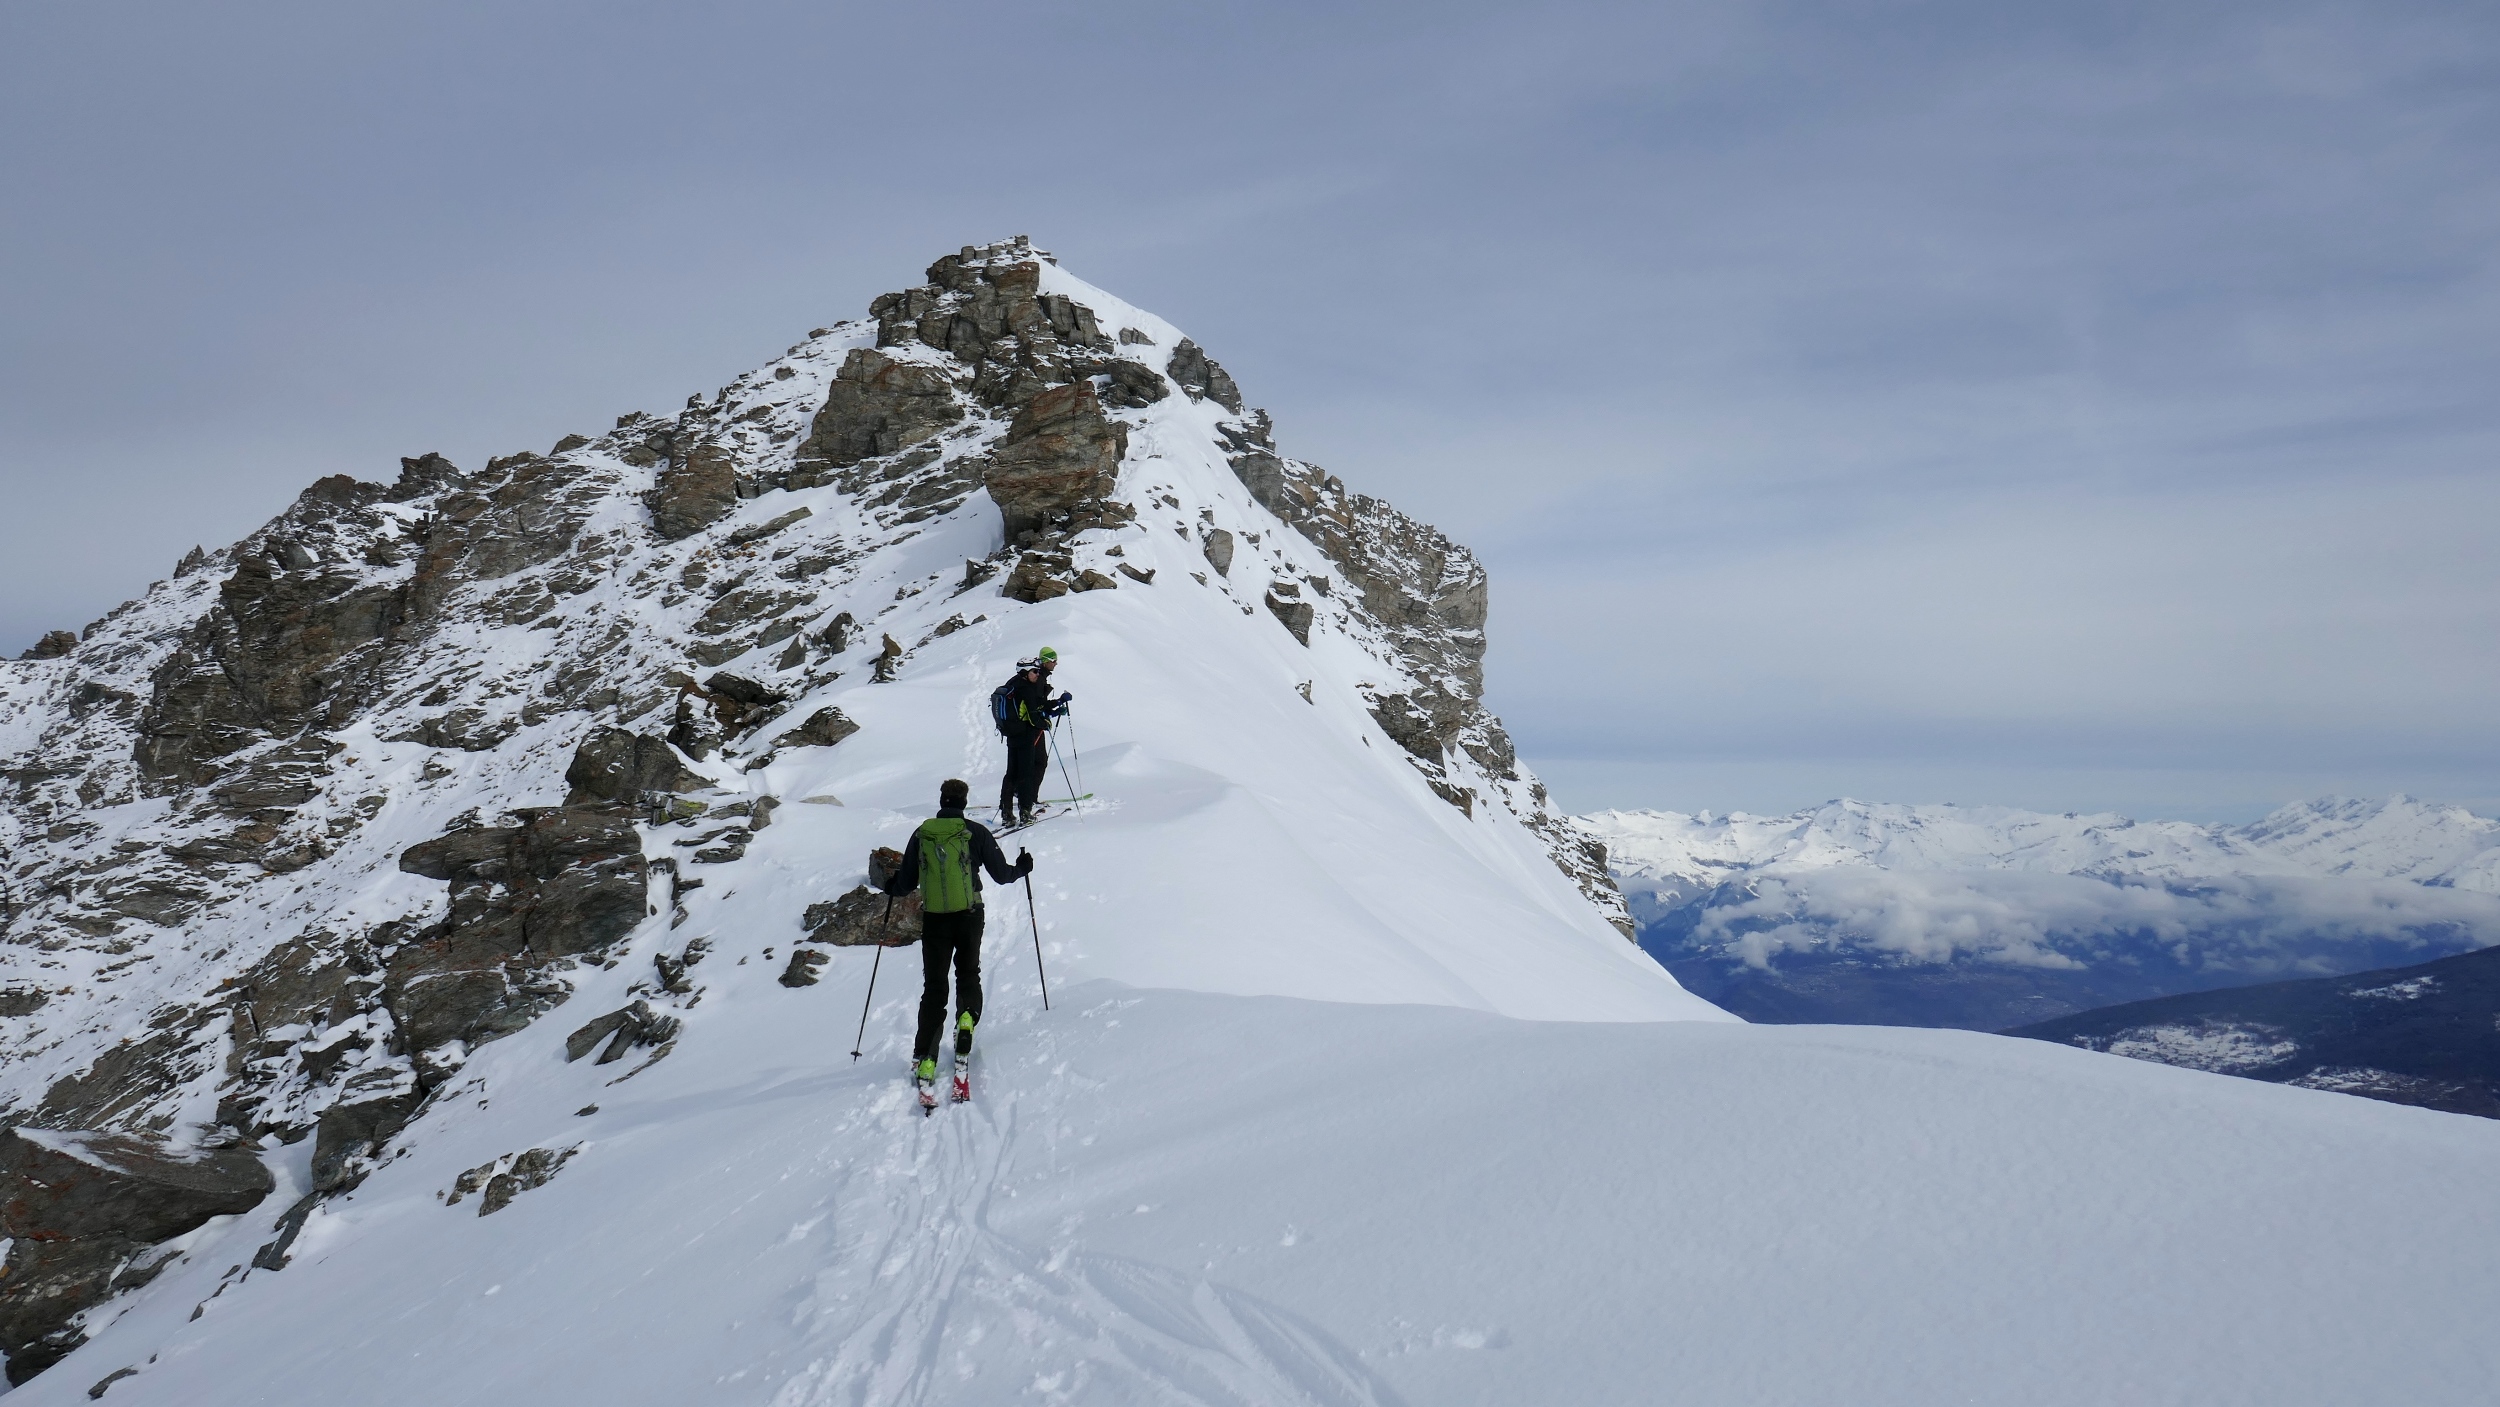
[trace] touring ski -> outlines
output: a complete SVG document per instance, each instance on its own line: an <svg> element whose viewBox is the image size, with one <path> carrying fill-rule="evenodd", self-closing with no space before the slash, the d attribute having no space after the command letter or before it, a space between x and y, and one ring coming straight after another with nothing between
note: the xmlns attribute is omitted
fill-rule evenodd
<svg viewBox="0 0 2500 1407"><path fill-rule="evenodd" d="M993 832L994 837L1003 838L1069 813L1054 810L1037 816L1033 820L1010 826L1003 826Z"/></svg>

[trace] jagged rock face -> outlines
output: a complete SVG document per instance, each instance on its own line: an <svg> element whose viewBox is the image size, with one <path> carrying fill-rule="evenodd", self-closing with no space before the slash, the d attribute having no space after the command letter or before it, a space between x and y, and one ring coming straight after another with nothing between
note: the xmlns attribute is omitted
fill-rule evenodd
<svg viewBox="0 0 2500 1407"><path fill-rule="evenodd" d="M1294 583L1277 583L1265 594L1264 603L1267 608L1299 643L1308 646L1311 629L1316 615L1315 607L1300 598L1300 588Z"/></svg>
<svg viewBox="0 0 2500 1407"><path fill-rule="evenodd" d="M1023 407L991 457L984 484L1001 509L1010 542L1035 531L1090 500L1105 499L1116 490L1119 464L1126 448L1126 429L1108 421L1090 383L1081 382L1039 392Z"/></svg>
<svg viewBox="0 0 2500 1407"><path fill-rule="evenodd" d="M65 657L75 649L79 642L76 634L68 631L55 630L46 633L37 643L22 654L20 658L30 660L55 659Z"/></svg>
<svg viewBox="0 0 2500 1407"><path fill-rule="evenodd" d="M1039 293L1041 254L1021 237L998 245L965 248L930 265L925 286L880 297L871 304L880 349L918 344L947 353L970 368L969 389L975 399L994 410L1013 410L1051 386L1092 374L1097 359L1087 353L1112 353L1117 346L1101 332L1092 311L1062 296Z"/></svg>
<svg viewBox="0 0 2500 1407"><path fill-rule="evenodd" d="M899 361L872 349L855 349L847 356L796 460L800 473L822 466L838 468L894 453L928 439L965 417L951 379L936 368Z"/></svg>
<svg viewBox="0 0 2500 1407"><path fill-rule="evenodd" d="M815 711L799 725L781 736L779 746L834 746L860 731L860 725L845 715L839 708L829 707Z"/></svg>
<svg viewBox="0 0 2500 1407"><path fill-rule="evenodd" d="M1237 415L1243 412L1243 401L1237 386L1221 366L1209 359L1194 341L1184 339L1178 344L1167 364L1167 374L1194 399L1211 399Z"/></svg>
<svg viewBox="0 0 2500 1407"><path fill-rule="evenodd" d="M75 1314L122 1290L144 1284L164 1262L143 1259L147 1247L197 1228L213 1216L249 1212L274 1188L273 1178L254 1153L246 1150L182 1151L119 1133L0 1130L0 1232L9 1238L5 1274L0 1276L0 1350L6 1350L11 1384L22 1384L82 1342L85 1334L69 1323Z"/></svg>
<svg viewBox="0 0 2500 1407"><path fill-rule="evenodd" d="M1218 576L1229 577L1234 555L1234 538L1230 530L1216 529L1204 529L1201 535L1202 551L1206 560Z"/></svg>
<svg viewBox="0 0 2500 1407"><path fill-rule="evenodd" d="M445 1046L473 1047L520 1029L563 993L546 979L549 965L563 958L597 953L633 929L646 915L648 877L638 832L630 814L586 807L525 809L518 825L457 831L411 848L400 857L401 870L452 883L449 914L433 929L392 957L386 995L408 1048L420 1057Z"/></svg>
<svg viewBox="0 0 2500 1407"><path fill-rule="evenodd" d="M733 510L739 501L739 478L733 458L722 446L698 443L690 448L684 458L662 473L651 503L654 529L663 539L677 540L703 530Z"/></svg>
<svg viewBox="0 0 2500 1407"><path fill-rule="evenodd" d="M343 723L363 697L357 670L344 666L347 655L387 636L405 611L402 593L346 568L340 554L353 547L360 559L381 537L382 521L367 510L383 495L378 487L335 477L306 490L287 532L267 534L262 551L238 553L233 573L220 587L217 604L155 675L136 754L142 772L154 782L196 786L214 776L218 760L274 736Z"/></svg>
<svg viewBox="0 0 2500 1407"><path fill-rule="evenodd" d="M1489 591L1485 573L1469 551L1383 501L1347 491L1342 482L1318 467L1278 455L1266 413L1254 412L1220 427L1234 474L1259 503L1314 543L1353 586L1365 617L1376 623L1413 679L1412 686L1373 697L1374 718L1411 757L1433 791L1472 817L1478 794L1450 777L1452 760L1462 755L1495 786L1520 792L1507 805L1546 842L1555 861L1628 940L1635 928L1604 862L1604 849L1552 805L1541 783L1522 779L1508 733L1481 703ZM1267 596L1270 611L1308 643L1299 602L1281 583ZM1229 533L1221 543L1211 530L1202 536L1211 564L1228 575L1233 555Z"/></svg>
<svg viewBox="0 0 2500 1407"><path fill-rule="evenodd" d="M1413 756L1437 765L1457 741L1466 722L1464 704L1446 695L1428 694L1421 699L1404 693L1378 697L1370 702L1370 711L1385 733Z"/></svg>
<svg viewBox="0 0 2500 1407"><path fill-rule="evenodd" d="M922 895L917 891L897 899L863 884L836 899L809 906L800 920L809 940L839 946L903 946L919 941L925 916Z"/></svg>
<svg viewBox="0 0 2500 1407"><path fill-rule="evenodd" d="M570 789L565 803L570 807L593 801L634 804L650 793L698 791L710 785L707 779L689 769L666 740L610 726L595 727L577 749L564 777Z"/></svg>

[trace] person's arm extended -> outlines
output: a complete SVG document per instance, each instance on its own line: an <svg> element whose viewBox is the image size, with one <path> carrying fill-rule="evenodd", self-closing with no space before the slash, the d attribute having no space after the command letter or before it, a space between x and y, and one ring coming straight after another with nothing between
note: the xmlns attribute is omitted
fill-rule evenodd
<svg viewBox="0 0 2500 1407"><path fill-rule="evenodd" d="M987 828L976 822L969 824L972 852L994 882L1000 885L1011 885L1021 878L1027 871L1007 861L996 840Z"/></svg>
<svg viewBox="0 0 2500 1407"><path fill-rule="evenodd" d="M919 833L916 828L903 850L901 860L889 876L884 886L885 892L897 896L908 895L917 885L917 873L919 858Z"/></svg>

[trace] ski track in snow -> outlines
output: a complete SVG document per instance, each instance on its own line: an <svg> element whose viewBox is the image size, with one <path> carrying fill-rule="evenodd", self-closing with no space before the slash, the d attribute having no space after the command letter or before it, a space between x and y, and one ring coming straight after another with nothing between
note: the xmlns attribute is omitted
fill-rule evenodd
<svg viewBox="0 0 2500 1407"><path fill-rule="evenodd" d="M1683 1022L1550 1024L1442 1007L1352 1005L1075 984L1043 1014L1014 912L1000 911L985 946L991 988L971 1103L920 1114L903 1073L917 978L882 973L865 1059L846 1054L872 955L845 951L821 986L752 1003L704 1031L706 1058L668 1060L619 1084L613 1067L562 1064L560 1029L533 1029L478 1053L475 1072L503 1094L447 1112L423 1142L313 1221L287 1270L223 1278L265 1233L266 1217L217 1228L60 1371L22 1388L28 1406L77 1403L104 1372L137 1366L107 1397L122 1405L485 1407L489 1404L1331 1404L1585 1402L2073 1403L2483 1404L2500 1365L2485 1325L2500 1299L2500 1213L2486 1196L2500 1125L1970 1033ZM435 1199L460 1170L517 1147L583 1145L558 1178L487 1219Z"/></svg>
<svg viewBox="0 0 2500 1407"><path fill-rule="evenodd" d="M1017 1098L995 1107L977 1096L924 1117L898 1091L871 1095L838 1126L842 1134L895 1137L885 1156L843 1182L847 1202L875 1225L853 1233L854 1252L820 1273L793 1315L809 1341L831 1346L773 1394L771 1407L905 1407L962 1401L982 1372L974 1354L996 1335L1055 1368L1032 1373L1021 1394L1045 1402L1125 1402L1240 1407L1256 1404L1368 1407L1393 1402L1351 1353L1315 1327L1240 1292L1140 1262L1088 1253L1070 1244L1036 1250L1001 1234L989 1222L992 1202L1015 1173ZM894 1126L921 1124L911 1137Z"/></svg>

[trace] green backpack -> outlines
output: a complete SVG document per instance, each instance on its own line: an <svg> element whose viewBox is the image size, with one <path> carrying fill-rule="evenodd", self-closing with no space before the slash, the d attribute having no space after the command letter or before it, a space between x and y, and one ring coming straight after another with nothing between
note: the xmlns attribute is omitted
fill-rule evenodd
<svg viewBox="0 0 2500 1407"><path fill-rule="evenodd" d="M918 876L926 913L960 913L975 907L978 899L968 823L959 817L938 817L923 822L916 833L920 843Z"/></svg>

